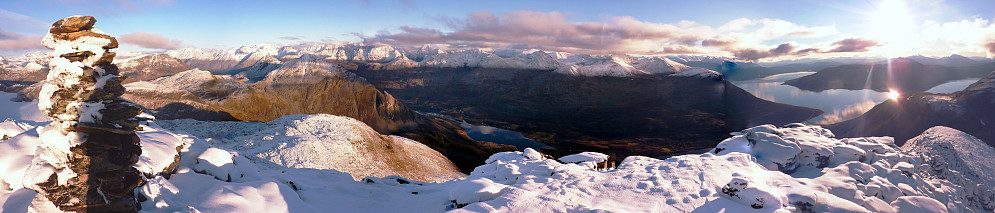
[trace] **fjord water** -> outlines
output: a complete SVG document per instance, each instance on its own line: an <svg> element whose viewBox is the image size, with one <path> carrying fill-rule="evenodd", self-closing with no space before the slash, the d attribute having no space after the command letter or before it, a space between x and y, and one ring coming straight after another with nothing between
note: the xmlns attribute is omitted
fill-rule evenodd
<svg viewBox="0 0 995 213"><path fill-rule="evenodd" d="M879 92L868 89L860 90L833 89L817 92L802 90L792 86L781 84L785 81L814 73L815 72L795 72L769 76L760 79L731 82L756 96L763 99L780 103L813 108L823 110L824 114L811 119L805 122L811 124L829 124L847 120L861 115L883 101L888 101L888 94L884 92ZM926 91L932 93L950 93L962 90L980 78L972 78L953 81L938 85Z"/></svg>
<svg viewBox="0 0 995 213"><path fill-rule="evenodd" d="M804 122L812 124L828 124L846 120L859 116L879 103L888 100L887 93L874 91L869 89L857 90L833 89L817 92L802 90L792 86L781 84L785 81L814 73L815 72L796 72L769 76L760 79L741 81L733 81L732 83L758 97L767 100L787 104L824 110L824 114Z"/></svg>
<svg viewBox="0 0 995 213"><path fill-rule="evenodd" d="M968 79L964 79L960 80L952 81L938 85L926 91L926 92L930 93L945 94L956 92L962 90L966 88L971 84L977 82L981 78L970 78Z"/></svg>
<svg viewBox="0 0 995 213"><path fill-rule="evenodd" d="M479 125L475 125L463 122L459 125L465 130L467 135L472 139L480 141L485 141L514 146L520 150L524 150L526 148L532 148L538 150L541 148L549 148L549 146L528 138L519 132L495 127Z"/></svg>
<svg viewBox="0 0 995 213"><path fill-rule="evenodd" d="M542 148L553 148L549 146L526 137L521 132L483 125L475 125L464 121L460 121L445 116L440 113L435 112L431 112L415 111L420 114L444 119L460 123L460 127L466 132L467 136L474 140L491 142L495 143L515 146L519 150L523 150L527 148L532 148L538 150Z"/></svg>

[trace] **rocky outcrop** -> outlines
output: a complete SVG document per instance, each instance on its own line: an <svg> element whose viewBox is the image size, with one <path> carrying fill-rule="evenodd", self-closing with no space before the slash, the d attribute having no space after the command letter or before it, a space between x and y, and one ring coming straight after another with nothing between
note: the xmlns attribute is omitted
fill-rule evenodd
<svg viewBox="0 0 995 213"><path fill-rule="evenodd" d="M41 143L40 157L35 159L36 164L28 174L50 174L47 179L41 180L28 187L39 191L61 210L83 212L132 212L138 210L133 190L143 183L140 173L132 167L141 155L138 136L134 132L138 125L134 117L142 111L138 106L119 98L125 91L118 76L118 68L111 63L116 53L108 52L117 46L117 40L92 27L96 21L92 16L75 16L56 21L42 42L44 46L54 50L49 73L39 95L39 109L52 118L53 122L39 131Z"/></svg>

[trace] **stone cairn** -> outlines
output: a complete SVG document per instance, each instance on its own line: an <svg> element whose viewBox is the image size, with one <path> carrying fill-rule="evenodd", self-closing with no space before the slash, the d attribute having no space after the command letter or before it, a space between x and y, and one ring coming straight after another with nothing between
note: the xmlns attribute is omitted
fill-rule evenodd
<svg viewBox="0 0 995 213"><path fill-rule="evenodd" d="M112 62L116 54L108 51L118 47L116 39L93 27L96 21L92 16L73 16L56 21L42 41L42 45L53 50L49 73L39 96L39 108L54 121L50 126L53 131L61 131L62 135L75 136L77 142L69 141L69 154L60 162L47 162L52 165L61 164L57 167L70 169L76 175L63 175L69 171L52 174L48 181L37 184L51 202L64 211L91 212L134 212L141 209L135 199L134 189L144 183L141 173L132 167L138 160L142 150L139 145L140 138L134 132L138 126L135 116L141 113L141 108L120 98L125 90L118 75L118 69Z"/></svg>

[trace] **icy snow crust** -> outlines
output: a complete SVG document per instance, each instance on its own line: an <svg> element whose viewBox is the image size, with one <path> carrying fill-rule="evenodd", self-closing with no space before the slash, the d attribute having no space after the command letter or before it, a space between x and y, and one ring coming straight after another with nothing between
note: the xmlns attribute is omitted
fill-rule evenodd
<svg viewBox="0 0 995 213"><path fill-rule="evenodd" d="M428 183L391 176L356 180L352 175L334 170L274 163L268 159L294 159L295 155L280 146L247 146L268 141L304 144L311 137L348 138L356 135L338 135L350 126L311 126L307 120L344 118L309 115L299 115L273 123L243 122L219 123L200 123L188 120L148 122L138 134L142 139L143 157L135 167L149 175L148 183L136 190L144 198L143 211L152 212L561 212L866 212L969 212L988 211L969 196L988 188L991 163L971 157L970 153L989 154L995 152L972 137L959 131L943 127L934 127L899 150L890 137L834 138L831 132L820 127L795 124L782 128L766 125L737 132L706 154L677 156L663 160L637 156L625 158L615 169L599 170L582 164L602 160L598 153L584 153L562 160L579 163L565 163L548 158L532 149L495 154L464 178L438 183ZM43 197L23 187L24 173L37 149L38 131L30 129L0 143L0 205L3 211L48 211L53 207ZM159 172L175 160L175 146L180 146L178 168L168 179ZM176 133L159 125L186 127L184 131L199 130L195 133ZM273 158L258 157L258 153L271 153ZM948 164L937 164L939 158Z"/></svg>

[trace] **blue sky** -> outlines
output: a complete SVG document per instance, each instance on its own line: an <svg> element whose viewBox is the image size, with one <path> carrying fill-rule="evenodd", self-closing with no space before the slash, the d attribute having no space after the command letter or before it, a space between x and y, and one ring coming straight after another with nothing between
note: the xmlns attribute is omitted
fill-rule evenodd
<svg viewBox="0 0 995 213"><path fill-rule="evenodd" d="M0 4L0 38L13 41L0 41L0 53L6 56L33 50L31 45L17 45L12 39L19 38L26 43L44 33L51 22L70 15L94 15L98 20L97 27L114 36L133 34L122 46L122 50L151 50L183 47L226 48L265 43L285 43L335 41L362 41L415 46L422 41L444 45L492 47L521 46L585 52L630 52L638 54L664 54L693 53L762 58L826 57L850 54L880 55L905 54L948 55L954 53L977 56L989 56L985 46L995 29L991 23L995 15L995 1L912 0L768 1L478 1L357 0L353 1L226 1L137 0L91 1L87 0L12 0ZM591 37L557 38L559 34L537 35L545 32L526 30L519 34L500 32L526 28L507 21L516 18L565 20L546 24L564 26L567 31L584 28L583 23L599 23L617 30L600 33L630 33L655 28L654 37L646 38L642 35L613 37L605 41L604 35L593 35L602 40L599 44L573 45ZM878 15L887 1L897 1L908 27L892 29L892 24L881 24ZM491 29L481 29L472 17L495 17L502 23ZM852 52L838 51L844 39L857 39L870 45L858 46ZM929 31L946 31L951 28L976 36L967 37ZM720 46L702 46L701 40L716 40L733 43ZM528 40L490 39L496 36L534 37ZM401 27L424 29L418 33L406 33ZM722 26L746 23L743 27L722 30ZM775 28L779 30L797 30L780 34L767 32ZM673 31L689 32L678 38ZM690 37L698 44L684 42ZM900 33L873 33L881 30ZM435 30L434 34L425 34L425 30ZM783 46L786 51L773 51Z"/></svg>

